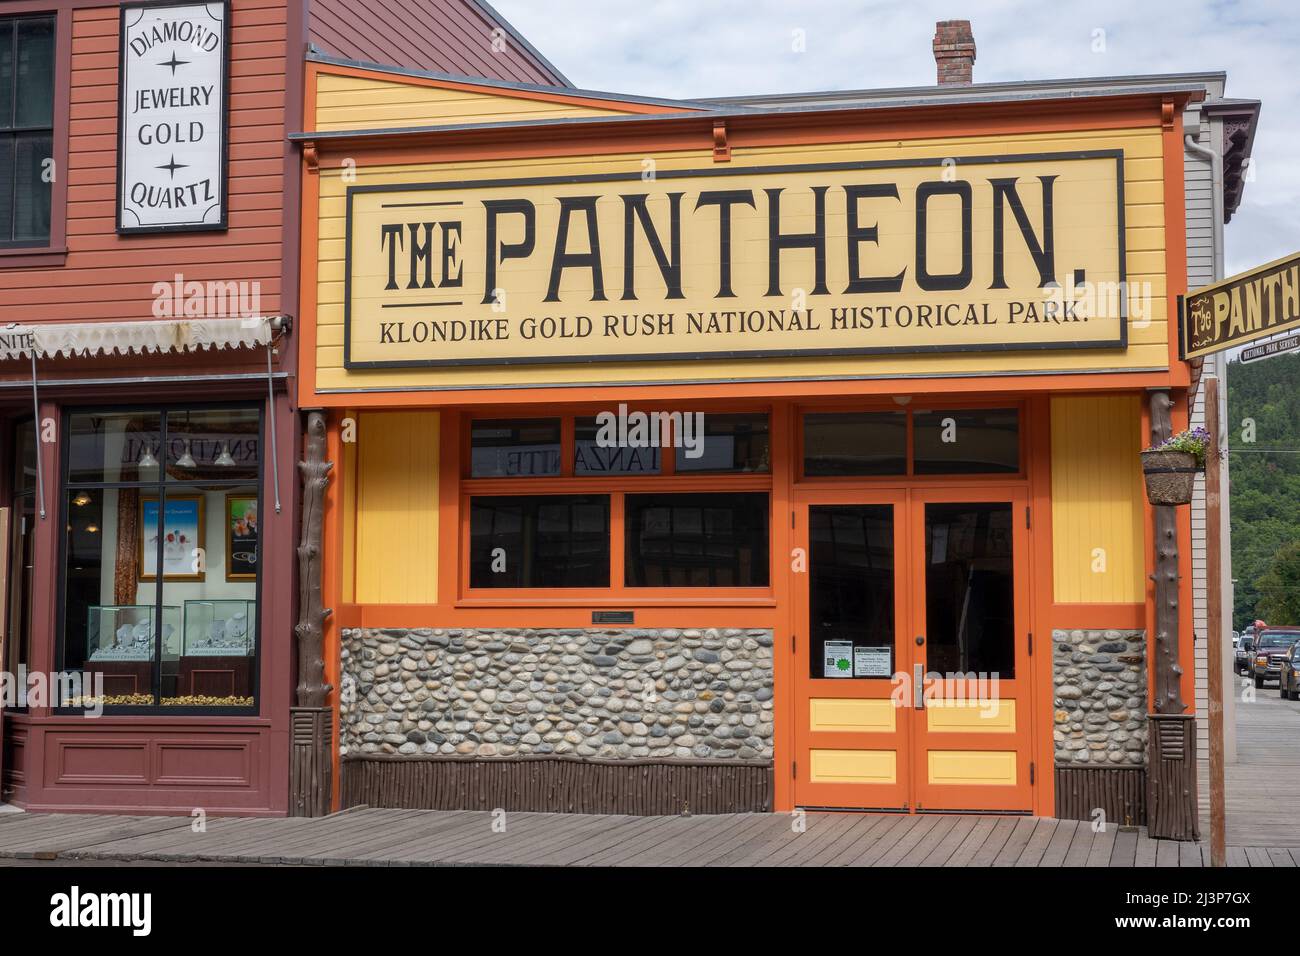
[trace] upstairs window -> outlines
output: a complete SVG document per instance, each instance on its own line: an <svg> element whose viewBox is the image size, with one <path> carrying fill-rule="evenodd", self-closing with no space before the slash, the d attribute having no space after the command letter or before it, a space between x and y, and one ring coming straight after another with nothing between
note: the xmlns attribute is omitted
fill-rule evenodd
<svg viewBox="0 0 1300 956"><path fill-rule="evenodd" d="M52 183L56 171L52 167L55 40L55 18L51 16L31 17L0 17L0 248L46 245L50 237Z"/></svg>

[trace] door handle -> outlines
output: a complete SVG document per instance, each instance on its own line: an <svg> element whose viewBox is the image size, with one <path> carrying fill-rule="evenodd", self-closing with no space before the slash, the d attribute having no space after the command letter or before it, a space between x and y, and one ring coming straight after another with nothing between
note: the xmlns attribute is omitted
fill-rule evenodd
<svg viewBox="0 0 1300 956"><path fill-rule="evenodd" d="M915 639L916 646L922 646L925 642L925 637L921 635L917 635Z"/></svg>

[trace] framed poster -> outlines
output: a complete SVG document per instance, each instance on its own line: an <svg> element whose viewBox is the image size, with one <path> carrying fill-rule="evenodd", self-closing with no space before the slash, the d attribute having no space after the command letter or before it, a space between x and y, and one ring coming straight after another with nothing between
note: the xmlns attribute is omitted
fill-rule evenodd
<svg viewBox="0 0 1300 956"><path fill-rule="evenodd" d="M205 572L195 570L197 558L193 552L204 547L204 531L205 513L203 497L198 495L167 496L161 531L163 542L163 580L186 581L204 581ZM157 574L159 527L158 517L159 505L158 499L141 497L140 502L139 543L139 581L155 581Z"/></svg>
<svg viewBox="0 0 1300 956"><path fill-rule="evenodd" d="M117 178L117 229L120 234L180 231L225 230L227 223L229 0L209 2L151 2L126 4L121 8L119 47L119 116Z"/></svg>
<svg viewBox="0 0 1300 956"><path fill-rule="evenodd" d="M226 581L249 581L256 579L259 538L258 511L258 496L241 493L227 493L226 498L226 532Z"/></svg>

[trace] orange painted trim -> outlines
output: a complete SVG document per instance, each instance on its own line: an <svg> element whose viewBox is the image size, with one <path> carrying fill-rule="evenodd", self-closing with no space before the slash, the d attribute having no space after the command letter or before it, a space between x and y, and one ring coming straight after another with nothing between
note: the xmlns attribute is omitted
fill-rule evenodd
<svg viewBox="0 0 1300 956"><path fill-rule="evenodd" d="M1123 604L1058 603L1051 605L1050 616L1053 627L1064 629L1084 628L1089 629L1127 629L1138 630L1146 628L1147 605L1143 603Z"/></svg>
<svg viewBox="0 0 1300 956"><path fill-rule="evenodd" d="M354 604L345 606L344 615L352 627L380 628L391 627L461 627L598 628L606 625L592 625L591 616L592 604L570 607L549 607L534 605L516 608L455 606L440 603L436 604ZM632 627L678 627L773 628L784 611L773 603L762 607L726 606L689 608L689 622L685 622L681 605L656 606L625 604L612 606L634 611L636 618Z"/></svg>
<svg viewBox="0 0 1300 956"><path fill-rule="evenodd" d="M797 632L795 590L797 586L793 569L793 554L796 538L791 519L794 512L794 487L797 471L795 460L803 457L794 439L797 412L790 403L775 403L769 414L769 436L771 469L771 499L770 555L772 574L771 582L778 611L773 618L773 722L774 810L778 812L793 810L795 804L794 783L788 770L797 753L795 738L797 688L794 673L798 665L790 637Z"/></svg>
<svg viewBox="0 0 1300 956"><path fill-rule="evenodd" d="M308 65L312 90L316 89L316 79L321 75L334 75L387 82L408 86L443 89L509 98L577 106L631 114L657 114L671 113L700 114L701 108L682 105L653 104L616 98L586 97L569 93L547 91L519 89L484 83L475 83L471 78L461 81L430 77L424 77L343 65L313 62ZM307 121L313 121L316 112L312 109L303 113Z"/></svg>
<svg viewBox="0 0 1300 956"><path fill-rule="evenodd" d="M460 550L461 506L460 479L462 431L462 416L454 411L442 411L439 415L439 433L440 437L439 462L438 546L439 550L437 599L445 606L459 598L460 564L462 558Z"/></svg>
<svg viewBox="0 0 1300 956"><path fill-rule="evenodd" d="M326 459L333 463L324 495L322 566L322 600L326 608L335 608L342 602L343 528L343 483L344 478L342 437L336 415L328 415L326 426ZM327 696L327 706L331 707L332 731L331 741L339 742L340 726L339 690L341 686L341 623L337 615L331 614L324 621L323 649L326 681L332 688ZM331 747L332 777L332 806L335 811L341 808L340 765L339 747Z"/></svg>
<svg viewBox="0 0 1300 956"><path fill-rule="evenodd" d="M1029 547L1032 558L1028 574L1031 589L1030 624L1034 638L1030 664L1029 698L1030 746L1036 772L1031 794L1034 814L1046 817L1055 817L1054 769L1055 763L1052 619L1051 610L1054 594L1054 563L1051 486L1051 429L1050 396L1038 394L1026 403L1024 452L1027 462L1030 509Z"/></svg>
<svg viewBox="0 0 1300 956"><path fill-rule="evenodd" d="M626 402L644 405L667 401L704 401L746 399L834 399L928 393L966 395L994 393L1052 393L1130 391L1173 387L1169 370L1150 372L1113 372L953 377L904 377L900 378L768 381L760 380L693 384L659 383L562 385L543 387L402 391L386 390L341 392L306 396L302 405L333 407L349 405L368 408L396 407L411 408L436 406L474 408L481 406L557 405L561 403Z"/></svg>
<svg viewBox="0 0 1300 956"><path fill-rule="evenodd" d="M1179 358L1178 297L1187 291L1187 249L1184 165L1185 153L1180 105L1166 99L1164 108L1172 111L1172 120L1162 125L1163 178L1165 225L1165 271L1167 290L1168 343L1171 384L1177 387L1188 387L1191 382L1189 365Z"/></svg>
<svg viewBox="0 0 1300 956"><path fill-rule="evenodd" d="M299 314L295 328L298 353L298 404L301 409L322 405L315 396L317 373L317 310L318 300L320 185L318 170L312 168L305 148L301 160L301 184L300 223ZM304 85L305 116L313 116L316 108L316 85L313 71L309 65L307 81ZM327 403L333 406L344 403Z"/></svg>
<svg viewBox="0 0 1300 956"><path fill-rule="evenodd" d="M1162 100L1149 94L1127 97L993 104L809 111L802 113L762 113L727 115L728 144L733 151L749 148L950 137L1027 134L1153 127L1160 124ZM663 119L613 119L599 117L565 124L520 122L495 128L414 130L407 132L365 131L333 131L317 145L326 154L351 156L364 165L398 165L429 162L429 143L437 142L439 162L451 162L570 155L644 154L680 150L713 151L715 113L686 112ZM669 111L656 108L650 111L661 116Z"/></svg>

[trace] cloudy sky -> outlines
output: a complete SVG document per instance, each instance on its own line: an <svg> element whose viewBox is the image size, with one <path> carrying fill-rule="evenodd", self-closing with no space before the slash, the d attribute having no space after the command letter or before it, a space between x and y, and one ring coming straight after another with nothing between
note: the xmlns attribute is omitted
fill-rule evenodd
<svg viewBox="0 0 1300 956"><path fill-rule="evenodd" d="M1300 250L1300 180L1294 170L1300 152L1300 124L1289 114L1300 90L1294 55L1300 47L1300 20L1293 0L1097 0L1069 5L1058 0L822 0L493 0L494 6L578 87L665 97L683 97L924 85L936 81L931 45L936 19L970 18L977 46L976 82L1190 71L1223 70L1228 76L1227 95L1263 101L1255 149L1255 180L1247 184L1241 208L1227 228L1226 267L1230 274ZM795 31L803 31L805 53L792 50Z"/></svg>

